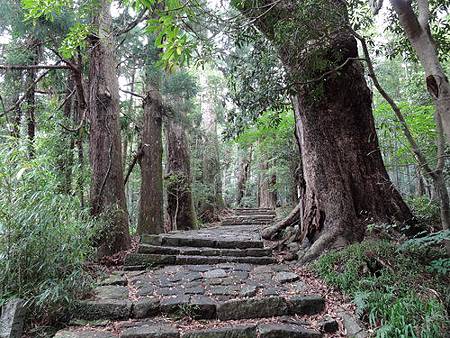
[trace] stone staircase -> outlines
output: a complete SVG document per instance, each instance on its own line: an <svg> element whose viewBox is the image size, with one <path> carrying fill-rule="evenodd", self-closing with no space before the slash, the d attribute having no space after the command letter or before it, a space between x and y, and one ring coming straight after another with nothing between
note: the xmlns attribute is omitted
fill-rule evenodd
<svg viewBox="0 0 450 338"><path fill-rule="evenodd" d="M270 249L265 248L259 233L260 224L250 224L246 221L260 215L273 219L273 212L267 209L238 209L235 216L247 219L242 223L191 231L181 231L155 236L143 236L138 252L128 256L123 270L115 272L101 281L89 299L81 300L74 306L72 326L55 334L57 338L219 338L277 338L322 337L323 333L337 330L337 321L317 319L326 307L324 298L310 290L291 266L277 263Z"/></svg>
<svg viewBox="0 0 450 338"><path fill-rule="evenodd" d="M257 225L264 226L269 224L273 222L276 216L276 212L272 209L266 208L256 208L258 209L250 208L239 208L234 210L234 215L226 217L222 222L222 225L226 226L239 225L245 224L248 225Z"/></svg>

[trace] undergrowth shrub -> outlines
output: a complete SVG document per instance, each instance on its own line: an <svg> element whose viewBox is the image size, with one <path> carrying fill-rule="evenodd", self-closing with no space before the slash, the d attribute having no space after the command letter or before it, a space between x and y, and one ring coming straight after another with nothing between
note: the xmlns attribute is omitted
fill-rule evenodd
<svg viewBox="0 0 450 338"><path fill-rule="evenodd" d="M313 265L314 270L328 283L338 288L352 298L357 307L357 313L369 323L370 328L375 330L377 337L388 338L403 337L441 338L450 329L445 296L450 294L449 274L433 273L430 263L437 260L421 259L426 255L421 255L418 248L414 251L398 248L396 244L383 240L367 240L361 243L351 245L340 251L336 251L325 254Z"/></svg>
<svg viewBox="0 0 450 338"><path fill-rule="evenodd" d="M76 297L91 287L92 279L84 267L86 261L92 253L91 248L94 227L87 214L81 207L78 197L61 192L59 177L54 154L37 151L34 158L28 159L27 147L7 138L1 140L0 153L0 304L13 297L20 297L26 301L30 318L49 322L55 320L63 306L67 305Z"/></svg>

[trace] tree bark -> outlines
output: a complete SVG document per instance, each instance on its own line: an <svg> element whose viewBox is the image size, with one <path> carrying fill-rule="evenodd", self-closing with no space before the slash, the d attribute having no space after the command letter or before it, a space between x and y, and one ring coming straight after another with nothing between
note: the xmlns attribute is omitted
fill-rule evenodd
<svg viewBox="0 0 450 338"><path fill-rule="evenodd" d="M192 192L192 180L190 162L190 150L186 132L179 119L172 118L167 122L166 133L166 140L168 152L166 183L167 181L167 213L168 211L170 229L175 230L186 230L196 228L196 217L193 203Z"/></svg>
<svg viewBox="0 0 450 338"><path fill-rule="evenodd" d="M399 22L403 29L417 56L425 71L426 82L428 91L433 99L437 111L441 117L444 131L448 143L450 140L450 84L438 56L437 48L429 27L430 13L428 0L418 0L418 16L414 11L410 1L404 0L390 0L393 7L399 18Z"/></svg>
<svg viewBox="0 0 450 338"><path fill-rule="evenodd" d="M201 218L205 222L213 222L218 220L220 211L224 208L224 202L222 194L222 173L219 150L219 141L217 133L217 116L213 106L214 98L206 88L206 93L202 98L201 102L202 120L202 128L204 132L203 147L202 176L202 182L208 189L205 201L200 207Z"/></svg>
<svg viewBox="0 0 450 338"><path fill-rule="evenodd" d="M103 230L99 236L98 253L100 257L110 255L129 248L131 243L128 226L128 218L123 181L122 151L119 120L120 108L118 78L116 72L116 63L114 57L114 45L112 39L110 5L109 0L101 0L97 14L94 20L94 26L98 29L96 37L90 36L89 104L90 120L90 158L92 174L91 185L91 199L92 215L97 216L101 215L106 218L109 228Z"/></svg>
<svg viewBox="0 0 450 338"><path fill-rule="evenodd" d="M73 133L61 128L61 141L59 147L58 167L61 174L61 182L60 189L62 193L69 194L71 191L72 176L73 156L73 152L75 144L75 139ZM74 83L71 72L68 75L66 87L65 100L63 107L63 115L66 121L68 121L76 118L75 114L73 114L73 99Z"/></svg>
<svg viewBox="0 0 450 338"><path fill-rule="evenodd" d="M141 169L141 182L138 225L137 230L138 234L158 234L164 232L163 203L163 192L162 159L163 150L162 141L162 122L163 108L161 96L157 88L149 85L147 90L147 94L143 103L144 117L141 144L141 155L139 158L139 162Z"/></svg>
<svg viewBox="0 0 450 338"><path fill-rule="evenodd" d="M273 209L276 208L277 202L277 194L275 186L276 186L276 175L273 173L269 173L270 169L269 164L265 159L260 164L261 177L259 185L259 192L260 200L259 207L264 208L269 208Z"/></svg>
<svg viewBox="0 0 450 338"><path fill-rule="evenodd" d="M36 101L35 95L36 91L36 69L31 68L26 71L25 91L26 90L25 98L26 106L26 117L27 133L29 145L29 157L33 158L35 153L34 146L34 141L36 133L36 119L35 115ZM27 44L27 48L28 47L31 54L29 61L30 65L35 65L39 63L40 49L40 42L36 39L31 37Z"/></svg>
<svg viewBox="0 0 450 338"><path fill-rule="evenodd" d="M239 165L239 169L237 183L236 206L242 206L242 200L245 195L246 187L248 179L250 175L250 169L252 158L252 145L249 149L242 157Z"/></svg>
<svg viewBox="0 0 450 338"><path fill-rule="evenodd" d="M351 33L343 28L348 26L348 21L341 11L336 13L337 24L320 44L313 41L298 40L295 31L305 29L296 14L302 5L295 1L282 1L271 5L270 10L264 15L258 10L247 7L241 9L250 11L256 25L274 44L278 51L281 59L293 82L292 88L297 94L294 100L297 132L300 142L305 188L301 196L299 241L306 239L312 244L300 258L301 262L310 261L326 250L341 247L364 238L367 223L379 223L406 222L413 218L411 212L390 180L384 166L379 148L371 107L372 97L365 80L362 65L356 60L358 56L357 43ZM298 26L286 32L280 41L278 29L283 26L282 22L296 22ZM328 3L333 9L337 6L345 12L345 3L338 1ZM319 56L328 67L318 69L315 65ZM324 25L329 22L318 23L319 30ZM270 2L266 0L261 2L259 7Z"/></svg>

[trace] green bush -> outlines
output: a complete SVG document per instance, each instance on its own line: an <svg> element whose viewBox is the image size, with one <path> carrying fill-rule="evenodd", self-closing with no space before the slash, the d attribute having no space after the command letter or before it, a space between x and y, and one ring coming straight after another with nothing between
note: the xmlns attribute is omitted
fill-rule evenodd
<svg viewBox="0 0 450 338"><path fill-rule="evenodd" d="M446 302L443 298L450 293L449 279L447 275L432 273L429 260L421 260L417 250L413 252L401 251L393 244L387 241L367 241L349 246L343 250L331 252L321 257L313 266L316 272L328 283L338 288L351 297L357 306L357 313L364 318L375 331L377 337L401 338L414 337L441 337L449 329Z"/></svg>
<svg viewBox="0 0 450 338"><path fill-rule="evenodd" d="M28 159L27 147L9 139L3 139L0 148L0 304L13 296L23 298L28 304L30 317L36 319L45 319L51 321L61 308L71 302L74 297L87 290L91 285L92 279L83 267L91 252L92 236L94 232L93 225L86 212L82 210L79 199L73 195L61 193L60 185L61 181L55 163L55 156L51 154L37 155L32 159Z"/></svg>

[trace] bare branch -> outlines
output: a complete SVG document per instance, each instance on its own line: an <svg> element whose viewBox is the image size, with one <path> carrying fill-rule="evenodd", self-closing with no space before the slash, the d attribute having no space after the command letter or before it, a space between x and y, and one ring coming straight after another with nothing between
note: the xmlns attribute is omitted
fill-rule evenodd
<svg viewBox="0 0 450 338"><path fill-rule="evenodd" d="M44 69L48 70L59 69L70 69L70 67L66 65L62 65L57 64L53 65L0 65L0 69L3 70L35 70Z"/></svg>

